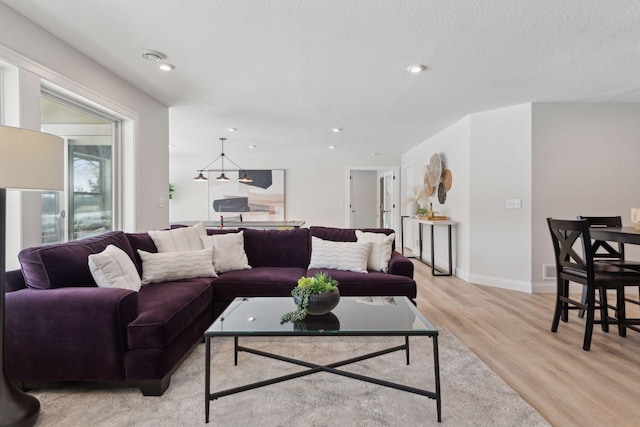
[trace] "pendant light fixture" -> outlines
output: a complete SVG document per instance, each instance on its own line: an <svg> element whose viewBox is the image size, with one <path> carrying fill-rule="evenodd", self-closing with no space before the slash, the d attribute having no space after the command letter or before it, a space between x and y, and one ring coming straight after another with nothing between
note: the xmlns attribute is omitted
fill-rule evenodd
<svg viewBox="0 0 640 427"><path fill-rule="evenodd" d="M254 181L248 176L247 172L229 158L225 156L224 151L224 141L228 138L219 138L221 142L221 154L215 159L203 168L198 170L197 169L198 174L194 179L194 181L208 181L208 177L204 176L203 172L208 172L219 171L221 172L219 176L214 179L217 181L230 181L232 180L225 175L225 171L224 164L225 158L235 166L238 168L239 175L241 175L238 181L244 183L250 183ZM209 169L210 166L218 160L221 160L221 169Z"/></svg>

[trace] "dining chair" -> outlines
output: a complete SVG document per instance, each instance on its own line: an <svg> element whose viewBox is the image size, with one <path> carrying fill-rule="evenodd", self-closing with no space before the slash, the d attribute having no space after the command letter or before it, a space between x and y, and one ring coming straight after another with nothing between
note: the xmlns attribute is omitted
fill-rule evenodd
<svg viewBox="0 0 640 427"><path fill-rule="evenodd" d="M605 262L622 267L640 271L640 262L625 259L625 249L623 243L602 241L603 240L593 240L592 244L595 262ZM622 227L622 221L621 216L596 217L592 216L577 216L578 220L585 219L588 223L589 227ZM640 305L640 300L629 298L625 293L624 300L636 305ZM581 302L586 303L586 288L583 288L582 298ZM577 315L582 318L584 315L584 310L580 309ZM617 310L617 306L610 306L608 307ZM640 296L640 286L638 290Z"/></svg>
<svg viewBox="0 0 640 427"><path fill-rule="evenodd" d="M567 323L569 310L585 309L587 314L583 346L585 352L590 349L594 324L602 324L603 330L610 324L617 324L621 336L626 335L626 325L640 325L640 319L627 319L624 307L624 292L616 292L616 296L618 309L615 317L609 317L607 308L606 293L607 289L622 290L627 286L640 286L640 272L628 269L611 264L594 262L594 254L589 231L589 223L585 220L563 220L547 218L555 255L557 288L555 306L551 331L557 332L560 319ZM579 283L587 289L587 297L585 303L572 298L569 293L569 286L570 282ZM574 244L582 247L582 256L574 249ZM596 290L601 290L599 303L595 296ZM595 319L596 309L600 312L600 319Z"/></svg>

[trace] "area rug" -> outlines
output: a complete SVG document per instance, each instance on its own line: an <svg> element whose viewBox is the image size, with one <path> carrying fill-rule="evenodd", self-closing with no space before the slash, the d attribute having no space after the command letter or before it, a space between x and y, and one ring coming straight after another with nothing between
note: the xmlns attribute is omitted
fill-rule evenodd
<svg viewBox="0 0 640 427"><path fill-rule="evenodd" d="M510 387L447 330L440 330L439 342L442 396L442 423L437 422L435 400L323 372L211 401L210 426L366 426L545 426L550 425ZM81 383L55 387L34 389L32 393L41 401L42 409L38 426L204 426L204 344L200 344L173 376L169 389L160 397L144 397L136 388L115 388ZM240 338L241 345L322 364L340 360L403 343L403 337L292 337ZM340 368L355 372L434 391L432 340L426 337L411 337L411 364L407 366L404 352L396 352ZM212 392L305 369L297 366L247 353L240 353L238 366L233 365L233 338L217 338L212 341Z"/></svg>

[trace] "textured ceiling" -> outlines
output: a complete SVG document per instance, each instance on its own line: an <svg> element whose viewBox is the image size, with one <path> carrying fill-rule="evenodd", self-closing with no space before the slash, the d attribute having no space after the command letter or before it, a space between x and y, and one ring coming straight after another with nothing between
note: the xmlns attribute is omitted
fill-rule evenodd
<svg viewBox="0 0 640 427"><path fill-rule="evenodd" d="M182 151L210 150L211 134L274 150L333 145L368 152L399 154L470 113L528 102L640 102L640 3L636 0L419 0L189 0L1 0L8 5L171 108L172 127L191 130L172 142ZM164 52L177 69L169 74L158 72L155 64L140 58L145 48ZM426 73L410 76L405 67L419 62L430 67ZM332 134L331 127L345 128L343 133ZM230 136L227 127L240 129Z"/></svg>

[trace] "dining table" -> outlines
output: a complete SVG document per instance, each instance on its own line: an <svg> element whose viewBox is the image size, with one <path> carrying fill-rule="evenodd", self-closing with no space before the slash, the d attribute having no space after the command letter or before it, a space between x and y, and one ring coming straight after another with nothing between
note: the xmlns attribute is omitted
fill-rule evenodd
<svg viewBox="0 0 640 427"><path fill-rule="evenodd" d="M590 237L596 240L611 241L622 243L635 244L640 245L640 230L635 228L632 226L626 226L624 227L590 227Z"/></svg>

